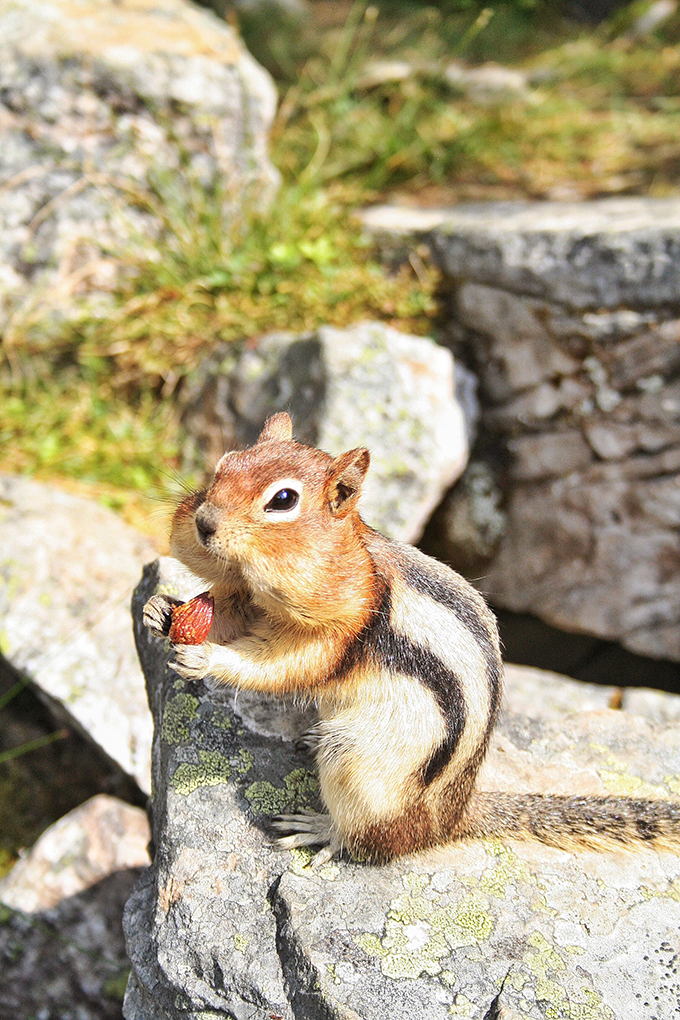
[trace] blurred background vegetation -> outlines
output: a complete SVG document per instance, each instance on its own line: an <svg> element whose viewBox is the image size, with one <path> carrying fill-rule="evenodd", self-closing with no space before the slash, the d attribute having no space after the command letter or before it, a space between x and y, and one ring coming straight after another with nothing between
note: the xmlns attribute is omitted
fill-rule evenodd
<svg viewBox="0 0 680 1020"><path fill-rule="evenodd" d="M280 99L271 141L272 157L282 176L281 190L268 214L253 210L226 221L224 195L186 176L160 173L141 200L164 222L166 240L160 260L153 251L140 255L116 293L110 314L104 320L85 313L49 330L38 319L13 322L0 351L0 468L52 479L104 501L146 531L160 535L164 528L147 499L167 491L169 472L182 470L179 420L185 383L198 357L220 341L241 342L273 329L302 330L326 323L341 325L367 317L382 319L411 332L436 335L437 275L426 259L393 272L382 266L352 213L361 206L383 200L432 206L483 199L565 199L617 194L675 194L680 166L680 16L677 12L641 32L639 26L652 5L647 1L626 5L608 0L516 0L505 3L447 0L427 5L398 0L376 3L317 0L303 19L278 7L238 10L226 0L215 0L211 5L238 28L250 50L274 75ZM451 63L471 68L491 61L519 71L526 86L482 102L446 72Z"/></svg>

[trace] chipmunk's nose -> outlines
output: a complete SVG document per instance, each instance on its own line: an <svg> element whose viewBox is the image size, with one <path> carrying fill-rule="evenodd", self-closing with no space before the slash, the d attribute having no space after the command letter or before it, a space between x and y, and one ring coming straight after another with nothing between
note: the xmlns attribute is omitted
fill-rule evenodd
<svg viewBox="0 0 680 1020"><path fill-rule="evenodd" d="M195 517L195 523L199 539L205 545L216 532L220 522L220 512L218 508L208 503L203 503L196 512Z"/></svg>

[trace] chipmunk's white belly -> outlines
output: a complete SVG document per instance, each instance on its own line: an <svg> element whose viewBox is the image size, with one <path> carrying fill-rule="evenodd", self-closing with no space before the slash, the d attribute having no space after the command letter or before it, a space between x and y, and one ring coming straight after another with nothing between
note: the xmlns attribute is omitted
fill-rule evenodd
<svg viewBox="0 0 680 1020"><path fill-rule="evenodd" d="M417 771L445 736L446 728L442 715L431 692L414 678L382 673L354 691L352 703L344 706L321 700L320 707L322 737L317 755L322 796L340 834L355 832L364 824L396 817L414 797L410 792L417 783Z"/></svg>

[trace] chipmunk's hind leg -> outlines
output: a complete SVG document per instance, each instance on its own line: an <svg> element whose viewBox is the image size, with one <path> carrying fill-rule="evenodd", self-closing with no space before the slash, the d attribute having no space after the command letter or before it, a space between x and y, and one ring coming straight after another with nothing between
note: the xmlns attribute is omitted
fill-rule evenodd
<svg viewBox="0 0 680 1020"><path fill-rule="evenodd" d="M282 834L275 840L275 847L286 850L309 846L321 846L322 848L315 856L312 862L314 866L328 862L342 850L342 844L334 829L330 815L311 812L305 813L275 816L270 821L270 827L274 832Z"/></svg>

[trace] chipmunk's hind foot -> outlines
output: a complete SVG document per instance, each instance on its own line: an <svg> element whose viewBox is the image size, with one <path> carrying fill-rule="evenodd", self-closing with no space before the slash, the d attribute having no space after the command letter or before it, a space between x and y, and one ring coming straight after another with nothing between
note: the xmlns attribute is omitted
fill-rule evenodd
<svg viewBox="0 0 680 1020"><path fill-rule="evenodd" d="M322 848L314 857L312 863L315 867L329 862L343 847L333 827L330 815L310 812L297 814L275 816L270 821L270 827L274 832L282 834L275 839L274 844L278 849L287 850L310 846L318 846Z"/></svg>
<svg viewBox="0 0 680 1020"><path fill-rule="evenodd" d="M322 739L322 733L320 725L318 723L302 733L295 741L295 748L297 752L305 755L311 758L315 757Z"/></svg>

